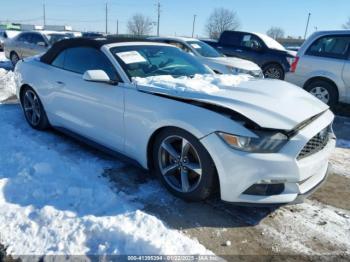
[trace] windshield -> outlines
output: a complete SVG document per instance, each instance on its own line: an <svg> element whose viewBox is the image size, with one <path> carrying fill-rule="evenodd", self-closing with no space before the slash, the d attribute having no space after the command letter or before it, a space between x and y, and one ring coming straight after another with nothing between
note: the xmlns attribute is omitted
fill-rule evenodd
<svg viewBox="0 0 350 262"><path fill-rule="evenodd" d="M223 55L207 44L203 42L199 41L185 41L202 56L207 57L212 57L210 58L217 57L222 57Z"/></svg>
<svg viewBox="0 0 350 262"><path fill-rule="evenodd" d="M49 41L49 42L51 45L61 40L70 38L68 34L47 34L46 36Z"/></svg>
<svg viewBox="0 0 350 262"><path fill-rule="evenodd" d="M193 76L196 74L211 74L212 72L195 58L175 47L150 45L135 45L133 46L122 46L111 48L110 50L119 63L130 78L135 77L145 77L163 75L170 75L174 77L185 76Z"/></svg>
<svg viewBox="0 0 350 262"><path fill-rule="evenodd" d="M258 33L254 33L261 38L268 48L272 49L283 50L281 51L286 51L286 50L282 45L272 38L266 35Z"/></svg>

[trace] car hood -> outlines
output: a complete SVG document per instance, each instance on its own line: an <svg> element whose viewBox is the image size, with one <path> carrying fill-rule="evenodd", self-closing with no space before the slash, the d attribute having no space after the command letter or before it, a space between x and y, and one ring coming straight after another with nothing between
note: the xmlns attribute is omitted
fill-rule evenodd
<svg viewBox="0 0 350 262"><path fill-rule="evenodd" d="M268 49L271 51L276 54L281 55L283 55L291 57L295 57L297 54L297 52L290 50L286 50L272 49Z"/></svg>
<svg viewBox="0 0 350 262"><path fill-rule="evenodd" d="M245 69L243 70L256 71L261 70L259 66L253 62L252 62L248 60L232 57L225 57L207 58L205 57L201 59L205 62L207 61L212 63L216 63L222 65L238 68Z"/></svg>
<svg viewBox="0 0 350 262"><path fill-rule="evenodd" d="M222 75L214 76L210 75L191 78L174 78L167 76L134 79L134 82L139 90L146 92L166 95L169 97L179 98L191 101L197 101L212 104L232 110L250 119L263 128L268 128L286 130L291 130L306 120L327 110L328 106L302 89L296 86L283 81L270 79L264 79L260 80L245 76ZM207 87L202 87L208 83Z"/></svg>

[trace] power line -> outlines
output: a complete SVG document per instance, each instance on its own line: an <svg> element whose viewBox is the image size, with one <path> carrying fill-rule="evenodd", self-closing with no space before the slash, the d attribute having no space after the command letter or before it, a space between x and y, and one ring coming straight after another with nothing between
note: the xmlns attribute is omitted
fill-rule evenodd
<svg viewBox="0 0 350 262"><path fill-rule="evenodd" d="M305 31L304 38L305 40L306 38L309 25L310 17L311 17L311 13L308 13L308 17Z"/></svg>
<svg viewBox="0 0 350 262"><path fill-rule="evenodd" d="M194 15L193 18L192 34L192 39L194 36L195 27L196 17L198 15Z"/></svg>
<svg viewBox="0 0 350 262"><path fill-rule="evenodd" d="M43 24L45 28L46 22L46 11L45 0L43 3Z"/></svg>
<svg viewBox="0 0 350 262"><path fill-rule="evenodd" d="M160 14L161 10L159 9L161 9L161 5L159 0L158 0L157 9L157 14L158 12L157 19L157 36L159 36L160 21Z"/></svg>
<svg viewBox="0 0 350 262"><path fill-rule="evenodd" d="M107 35L108 31L108 5L106 1L105 8L105 32Z"/></svg>

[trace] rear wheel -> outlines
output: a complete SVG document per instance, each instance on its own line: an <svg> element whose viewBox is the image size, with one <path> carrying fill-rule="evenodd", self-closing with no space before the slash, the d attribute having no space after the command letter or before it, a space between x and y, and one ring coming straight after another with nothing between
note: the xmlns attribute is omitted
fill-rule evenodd
<svg viewBox="0 0 350 262"><path fill-rule="evenodd" d="M21 100L22 106L24 111L25 117L29 125L35 129L42 130L46 129L49 127L49 123L45 112L41 102L39 98L33 89L29 87L24 87L26 88L22 91Z"/></svg>
<svg viewBox="0 0 350 262"><path fill-rule="evenodd" d="M217 186L216 170L212 159L207 151L197 138L185 131L177 128L170 128L163 130L157 137L153 149L153 157L155 172L167 189L175 195L186 200L195 201L203 200L209 197Z"/></svg>
<svg viewBox="0 0 350 262"><path fill-rule="evenodd" d="M336 87L330 83L326 81L321 80L317 80L312 82L305 87L305 90L316 97L320 100L325 103L331 107L333 107L337 104L338 100L338 93Z"/></svg>
<svg viewBox="0 0 350 262"><path fill-rule="evenodd" d="M276 64L269 64L263 67L263 71L265 78L278 79L283 80L284 78L284 71L282 67L280 65Z"/></svg>
<svg viewBox="0 0 350 262"><path fill-rule="evenodd" d="M12 53L11 51L10 58L11 62L14 67L20 59L17 53L13 51Z"/></svg>

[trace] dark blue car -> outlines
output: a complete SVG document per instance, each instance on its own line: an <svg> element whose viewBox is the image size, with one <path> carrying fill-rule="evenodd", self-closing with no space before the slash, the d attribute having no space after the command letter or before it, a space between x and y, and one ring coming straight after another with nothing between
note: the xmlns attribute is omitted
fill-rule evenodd
<svg viewBox="0 0 350 262"><path fill-rule="evenodd" d="M280 44L275 40L264 34L256 33L233 31L224 31L221 35L218 41L212 40L201 40L214 47L227 56L237 57L253 61L262 68L265 77L270 78L284 79L285 73L289 71L291 63L292 63L296 53L292 51L288 51Z"/></svg>

